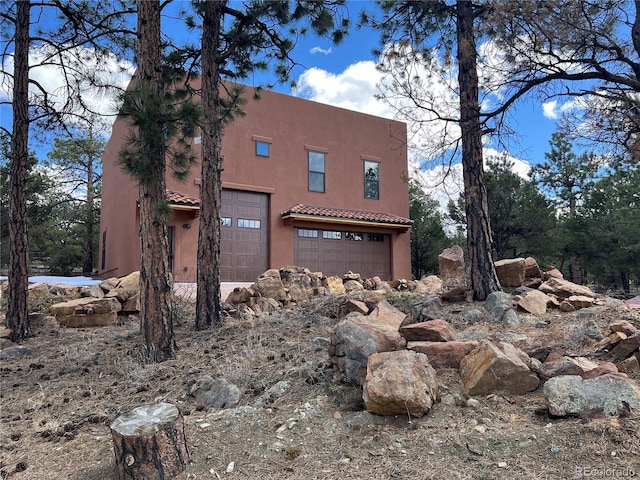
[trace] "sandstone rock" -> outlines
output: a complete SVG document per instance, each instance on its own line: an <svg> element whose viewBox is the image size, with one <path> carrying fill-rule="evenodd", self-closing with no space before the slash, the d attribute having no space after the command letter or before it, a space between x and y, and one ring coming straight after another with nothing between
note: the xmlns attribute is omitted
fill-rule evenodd
<svg viewBox="0 0 640 480"><path fill-rule="evenodd" d="M527 358L526 354L508 343L502 342L497 346L488 341L481 341L479 345L465 357L461 360L460 367L461 375L465 389L469 395L484 395L492 393L503 393L520 394L534 390L538 387L539 381L538 377L534 374L523 360Z"/></svg>
<svg viewBox="0 0 640 480"><path fill-rule="evenodd" d="M614 332L607 336L608 340L608 343L614 345L628 338L628 336L622 332Z"/></svg>
<svg viewBox="0 0 640 480"><path fill-rule="evenodd" d="M336 276L331 276L324 279L324 284L327 289L329 293L342 295L346 293L346 291L342 279Z"/></svg>
<svg viewBox="0 0 640 480"><path fill-rule="evenodd" d="M437 397L437 383L435 370L429 363L426 355L407 350L394 352L376 353L369 357L366 379L363 385L363 397L367 411L382 415L409 415L413 417L420 417L429 412Z"/></svg>
<svg viewBox="0 0 640 480"><path fill-rule="evenodd" d="M609 324L609 330L614 333L617 332L621 332L623 333L628 337L639 331L636 327L628 321L623 320Z"/></svg>
<svg viewBox="0 0 640 480"><path fill-rule="evenodd" d="M50 289L49 285L43 282L35 282L37 283L32 283L28 285L28 296L29 300L33 301L33 300L45 298L50 295Z"/></svg>
<svg viewBox="0 0 640 480"><path fill-rule="evenodd" d="M535 258L531 257L527 257L524 259L525 263L525 279L542 279L542 273Z"/></svg>
<svg viewBox="0 0 640 480"><path fill-rule="evenodd" d="M259 277L254 284L254 287L261 296L274 299L279 302L285 302L287 298L287 294L283 283L280 278L279 271L274 269L268 270ZM277 272L277 276L275 275L274 270Z"/></svg>
<svg viewBox="0 0 640 480"><path fill-rule="evenodd" d="M75 328L116 325L118 322L118 312L122 310L121 304L115 297L93 298L85 297L55 304L50 307L50 314L54 316L60 325Z"/></svg>
<svg viewBox="0 0 640 480"><path fill-rule="evenodd" d="M360 274L349 271L349 272L343 275L343 281L353 280L360 283L362 282L362 278Z"/></svg>
<svg viewBox="0 0 640 480"><path fill-rule="evenodd" d="M214 379L209 376L204 376L196 381L190 390L190 395L193 396L198 403L206 407L225 408L231 408L236 406L239 402L243 392L235 385L223 378L218 378Z"/></svg>
<svg viewBox="0 0 640 480"><path fill-rule="evenodd" d="M430 275L416 282L416 293L423 293L429 295L433 295L437 296L441 294L443 290L443 282L439 277L434 275Z"/></svg>
<svg viewBox="0 0 640 480"><path fill-rule="evenodd" d="M524 296L519 300L517 305L522 309L530 313L537 315L543 315L546 313L548 304L550 299L547 295L542 292L538 290L531 290Z"/></svg>
<svg viewBox="0 0 640 480"><path fill-rule="evenodd" d="M553 294L560 298L564 299L574 295L579 296L594 297L594 293L588 287L570 282L561 278L551 277L546 280L539 288L542 292L549 294Z"/></svg>
<svg viewBox="0 0 640 480"><path fill-rule="evenodd" d="M341 309L341 315L345 316L350 313L353 312L359 313L365 315L369 313L369 308L365 302L353 299L349 299Z"/></svg>
<svg viewBox="0 0 640 480"><path fill-rule="evenodd" d="M600 364L583 357L569 357L564 356L550 359L542 364L539 373L541 380L545 381L551 378L563 375L577 375L584 377L590 371L599 368Z"/></svg>
<svg viewBox="0 0 640 480"><path fill-rule="evenodd" d="M73 314L99 314L104 313L117 312L121 310L121 305L116 298L104 298L100 299L94 298L79 298L55 304L50 307L50 314L56 317L60 317Z"/></svg>
<svg viewBox="0 0 640 480"><path fill-rule="evenodd" d="M553 278L563 279L563 275L560 270L556 268L552 268L543 273L543 279L546 280Z"/></svg>
<svg viewBox="0 0 640 480"><path fill-rule="evenodd" d="M250 301L252 294L251 290L244 287L236 287L229 293L224 301L223 306L229 307L233 305L237 305L241 303L247 303Z"/></svg>
<svg viewBox="0 0 640 480"><path fill-rule="evenodd" d="M442 300L447 300L451 302L462 302L466 301L471 302L473 295L473 291L469 291L466 286L459 286L445 291L441 294Z"/></svg>
<svg viewBox="0 0 640 480"><path fill-rule="evenodd" d="M468 282L467 283L464 261L464 253L461 247L457 245L451 247L444 250L438 257L440 277L442 280L444 289L448 290L454 287L466 286Z"/></svg>
<svg viewBox="0 0 640 480"><path fill-rule="evenodd" d="M582 295L570 295L566 300L577 309L588 308L594 305L594 298Z"/></svg>
<svg viewBox="0 0 640 480"><path fill-rule="evenodd" d="M140 308L140 294L136 292L136 294L128 298L126 301L122 302L122 307L121 311L124 313L132 313L139 312Z"/></svg>
<svg viewBox="0 0 640 480"><path fill-rule="evenodd" d="M411 341L406 345L408 349L427 355L430 364L435 368L459 368L461 360L474 349L478 346L478 341L459 341L437 342Z"/></svg>
<svg viewBox="0 0 640 480"><path fill-rule="evenodd" d="M343 283L345 290L346 293L362 291L364 290L363 284L358 281L354 280L347 280Z"/></svg>
<svg viewBox="0 0 640 480"><path fill-rule="evenodd" d="M140 272L136 271L124 277L119 278L117 282L105 296L109 298L116 298L121 303L126 301L130 297L138 293L140 289Z"/></svg>
<svg viewBox="0 0 640 480"><path fill-rule="evenodd" d="M436 319L424 322L402 326L399 329L400 334L408 341L422 341L447 342L455 340L455 332L449 323L441 319Z"/></svg>
<svg viewBox="0 0 640 480"><path fill-rule="evenodd" d="M568 313L576 311L576 309L569 301L565 300L564 300L560 303L559 307L560 311L565 312L563 313Z"/></svg>
<svg viewBox="0 0 640 480"><path fill-rule="evenodd" d="M0 328L0 338L5 339L9 339L11 338L12 330L9 328Z"/></svg>
<svg viewBox="0 0 640 480"><path fill-rule="evenodd" d="M640 370L640 363L637 356L633 355L620 362L616 365L619 372L627 374L637 374Z"/></svg>
<svg viewBox="0 0 640 480"><path fill-rule="evenodd" d="M501 286L506 287L516 287L524 284L525 276L525 258L517 258L513 259L505 259L494 262L496 272Z"/></svg>
<svg viewBox="0 0 640 480"><path fill-rule="evenodd" d="M611 358L614 363L620 362L630 356L640 348L640 332L636 332L630 336L626 339L620 342L611 350L610 354Z"/></svg>
<svg viewBox="0 0 640 480"><path fill-rule="evenodd" d="M618 373L618 369L617 366L610 362L606 362L592 369L586 370L582 376L585 379L589 379L601 376L602 375L613 373Z"/></svg>
<svg viewBox="0 0 640 480"><path fill-rule="evenodd" d="M579 376L560 376L550 379L544 384L543 393L547 402L550 414L558 416L574 415L584 417L595 414L604 414L612 416L631 412L635 413L640 411L640 390L623 374L611 373L586 380Z"/></svg>

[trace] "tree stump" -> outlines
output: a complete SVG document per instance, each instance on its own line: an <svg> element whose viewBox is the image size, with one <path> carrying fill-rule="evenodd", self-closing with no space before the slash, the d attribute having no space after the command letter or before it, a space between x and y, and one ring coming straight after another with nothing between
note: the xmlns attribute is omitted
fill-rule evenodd
<svg viewBox="0 0 640 480"><path fill-rule="evenodd" d="M189 460L189 454L187 449L183 417L174 405L166 403L138 407L118 417L110 426L114 445L115 456L120 480L161 480L174 477L184 470Z"/></svg>

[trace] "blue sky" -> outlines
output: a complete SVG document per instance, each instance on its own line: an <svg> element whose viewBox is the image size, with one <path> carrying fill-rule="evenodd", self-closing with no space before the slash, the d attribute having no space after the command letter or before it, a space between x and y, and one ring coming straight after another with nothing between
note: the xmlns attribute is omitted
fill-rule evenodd
<svg viewBox="0 0 640 480"><path fill-rule="evenodd" d="M353 27L341 44L332 45L330 40L311 35L301 38L293 54L294 59L302 65L294 70L293 78L300 87L293 92L289 84L275 86L277 91L296 95L316 101L380 116L393 117L395 112L385 103L375 99L381 77L375 67L377 59L372 51L380 47L379 34L368 29L359 29L355 26L361 9L373 7L370 2L352 0L347 3ZM518 170L524 174L528 165L544 161L544 152L549 151L549 141L556 126L554 116L558 114L559 106L549 103L545 105L535 101L525 101L518 105L513 114L511 126L520 135L508 141L509 156L525 161L518 164ZM54 90L61 79L59 74L50 69L32 73L37 76L39 81ZM178 29L179 21L164 19L164 29L178 41L187 35ZM2 126L10 129L11 116L9 106L3 106L0 112ZM113 110L113 102L103 99L103 110ZM46 150L38 148L39 155L44 157ZM121 75L120 81L126 84L127 78ZM422 137L427 138L434 133L427 132ZM432 178L439 176L436 168ZM261 83L258 76L255 83ZM504 150L501 146L498 153Z"/></svg>

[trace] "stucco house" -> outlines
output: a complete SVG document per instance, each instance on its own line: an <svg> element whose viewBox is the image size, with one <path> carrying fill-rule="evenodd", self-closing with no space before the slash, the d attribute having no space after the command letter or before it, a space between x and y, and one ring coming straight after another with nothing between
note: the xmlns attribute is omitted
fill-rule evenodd
<svg viewBox="0 0 640 480"><path fill-rule="evenodd" d="M251 88L247 87L247 103L242 107L246 114L226 127L223 139L223 203L221 211L221 258L220 273L222 281L253 281L267 269L294 265L340 277L349 270L367 277L377 275L384 279L411 278L410 249L406 124L273 92L262 92L260 99L253 99ZM118 117L103 156L103 174L98 274L102 277L122 276L140 268L138 189L136 182L120 170L117 159L129 129L127 118ZM170 265L176 282L196 282L200 171L197 164L186 182L180 182L167 174L167 197L174 214L169 223ZM200 137L190 139L197 157L200 153Z"/></svg>

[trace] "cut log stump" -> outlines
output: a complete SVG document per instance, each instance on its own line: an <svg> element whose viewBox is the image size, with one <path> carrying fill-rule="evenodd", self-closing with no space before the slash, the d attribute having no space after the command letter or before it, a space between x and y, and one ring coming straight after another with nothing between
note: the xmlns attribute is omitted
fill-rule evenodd
<svg viewBox="0 0 640 480"><path fill-rule="evenodd" d="M189 459L184 430L184 420L176 406L168 403L157 404L138 407L118 417L110 426L114 445L115 456L120 480L161 480L173 478L185 469Z"/></svg>

